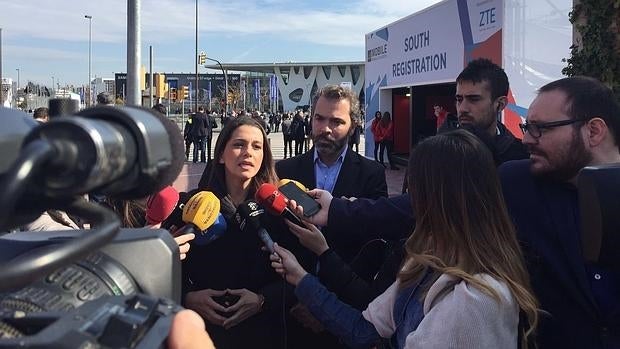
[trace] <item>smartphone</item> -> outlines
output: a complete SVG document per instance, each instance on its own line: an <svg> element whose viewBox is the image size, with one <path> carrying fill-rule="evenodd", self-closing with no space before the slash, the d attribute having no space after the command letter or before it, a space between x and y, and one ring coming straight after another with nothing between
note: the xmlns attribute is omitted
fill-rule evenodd
<svg viewBox="0 0 620 349"><path fill-rule="evenodd" d="M320 204L304 191L297 186L294 182L288 182L278 188L280 192L290 200L295 200L297 204L302 206L304 211L304 216L309 217L317 213L321 208Z"/></svg>

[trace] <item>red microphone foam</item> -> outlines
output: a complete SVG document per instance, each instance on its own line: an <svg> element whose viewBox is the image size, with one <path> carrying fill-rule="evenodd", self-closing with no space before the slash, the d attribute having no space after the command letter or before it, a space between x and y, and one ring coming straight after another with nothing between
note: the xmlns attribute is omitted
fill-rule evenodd
<svg viewBox="0 0 620 349"><path fill-rule="evenodd" d="M284 211L287 206L286 201L286 197L279 191L275 185L269 183L265 183L260 186L255 195L256 201L268 211L272 214L277 215L281 215Z"/></svg>
<svg viewBox="0 0 620 349"><path fill-rule="evenodd" d="M161 223L167 218L168 218L175 208L179 200L179 194L173 187L169 186L150 196L147 201L146 216L147 224L152 225Z"/></svg>

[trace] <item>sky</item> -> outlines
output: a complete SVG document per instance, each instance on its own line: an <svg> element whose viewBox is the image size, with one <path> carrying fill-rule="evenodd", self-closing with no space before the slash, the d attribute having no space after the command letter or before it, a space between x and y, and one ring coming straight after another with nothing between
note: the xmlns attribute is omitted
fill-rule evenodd
<svg viewBox="0 0 620 349"><path fill-rule="evenodd" d="M301 0L199 0L199 50L224 63L324 62L363 61L365 34L438 2L438 0L344 0L340 1L322 0L305 1ZM51 87L53 81L58 84L79 86L88 83L88 71L89 20L84 15L92 15L92 77L114 78L114 72L126 72L126 44L127 4L125 0L0 0L0 27L2 31L2 76L17 79L18 68L21 87L29 80ZM154 71L171 72L193 72L195 52L195 0L140 0L141 16L142 63L148 69L149 45L154 47Z"/></svg>

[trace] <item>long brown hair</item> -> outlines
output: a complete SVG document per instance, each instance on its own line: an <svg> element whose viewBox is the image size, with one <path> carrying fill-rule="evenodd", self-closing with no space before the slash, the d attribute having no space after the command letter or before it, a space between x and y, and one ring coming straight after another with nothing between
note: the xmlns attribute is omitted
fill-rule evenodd
<svg viewBox="0 0 620 349"><path fill-rule="evenodd" d="M507 211L492 155L485 145L469 132L459 130L429 138L417 145L410 158L408 172L409 191L416 216L416 227L406 243L407 258L398 277L403 285L408 285L419 279L426 268L463 280L499 301L499 294L487 284L472 275L485 273L503 282L507 285L527 319L523 339L525 347L538 322L538 303L531 290L529 277L524 266L524 259L517 241L516 232Z"/></svg>
<svg viewBox="0 0 620 349"><path fill-rule="evenodd" d="M263 139L263 159L260 167L257 173L252 179L250 186L250 192L252 193L256 191L261 184L268 183L277 184L278 178L275 169L272 153L267 135L261 124L251 117L241 116L230 119L220 133L215 146L213 160L209 172L207 184L208 187L213 187L214 181L220 181L219 185L224 185L224 178L225 174L224 165L220 163L225 147L235 130L241 126L245 125L255 127L261 131Z"/></svg>
<svg viewBox="0 0 620 349"><path fill-rule="evenodd" d="M391 115L387 110L386 112L384 112L382 117L380 121L381 126L385 128L387 128L392 120Z"/></svg>

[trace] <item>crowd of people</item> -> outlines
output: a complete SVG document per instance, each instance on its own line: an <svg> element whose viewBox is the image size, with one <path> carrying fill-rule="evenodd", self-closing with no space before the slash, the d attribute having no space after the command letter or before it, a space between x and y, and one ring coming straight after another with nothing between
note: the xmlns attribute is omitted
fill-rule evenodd
<svg viewBox="0 0 620 349"><path fill-rule="evenodd" d="M215 119L201 108L185 125L184 136L194 144L193 161L209 161L198 186L191 193L208 190L217 196L227 228L225 234L206 245L192 245L193 235L177 241L186 258L182 261L183 305L197 313L183 313L174 320L171 347L211 345L221 348L531 348L620 348L620 271L584 259L581 252L582 235L576 181L579 171L586 166L620 163L620 107L610 89L592 77L568 77L540 87L522 126L523 140L514 135L501 123L500 113L507 107L509 82L503 69L485 58L471 61L456 79L455 117L436 109L438 135L425 139L413 147L407 166L407 193L388 198L384 157L386 151L390 168L397 169L393 158L394 124L389 111L374 111L371 129L375 144L374 159L369 159L352 150L365 122L356 94L346 87L328 85L319 89L313 99L310 115L301 111L265 119L255 112L221 119L222 127L211 157L210 146ZM291 179L312 190L307 193L322 205L319 212L307 218L297 202L289 202L290 210L303 219L301 226L275 215L263 214L261 224L276 243L274 254L266 252L259 237L238 224L237 208L252 199L263 183L278 185L280 179ZM285 145L285 159L274 162L267 134L282 131ZM178 335L186 331L191 337Z"/></svg>

